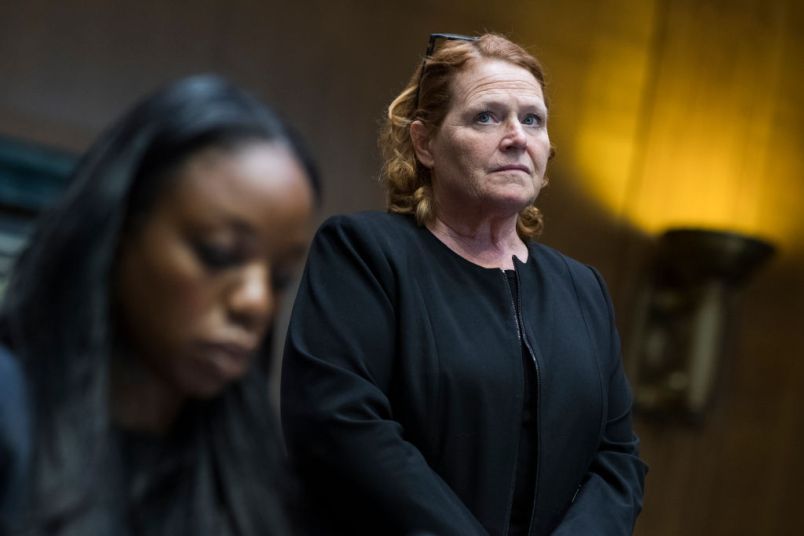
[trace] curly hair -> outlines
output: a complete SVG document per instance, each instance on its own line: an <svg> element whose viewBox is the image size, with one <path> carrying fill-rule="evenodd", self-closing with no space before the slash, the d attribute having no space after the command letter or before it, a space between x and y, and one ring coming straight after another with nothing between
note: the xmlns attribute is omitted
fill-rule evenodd
<svg viewBox="0 0 804 536"><path fill-rule="evenodd" d="M546 79L539 61L520 46L501 35L486 33L473 40L447 40L422 62L414 72L405 88L390 104L381 130L379 142L384 161L382 175L386 188L386 207L389 212L414 215L420 226L431 222L435 216L431 176L430 171L417 160L410 134L410 125L417 119L434 131L442 124L451 104L451 84L457 74L461 72L472 62L484 59L500 59L521 67L532 73L544 91ZM539 236L543 228L543 216L533 202L518 214L517 231L522 240L531 240ZM551 148L550 158L555 154Z"/></svg>

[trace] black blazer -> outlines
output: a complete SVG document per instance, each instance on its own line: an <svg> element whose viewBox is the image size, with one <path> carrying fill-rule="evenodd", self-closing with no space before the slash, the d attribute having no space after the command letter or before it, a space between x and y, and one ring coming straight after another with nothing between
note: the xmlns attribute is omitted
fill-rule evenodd
<svg viewBox="0 0 804 536"><path fill-rule="evenodd" d="M289 454L326 522L336 523L334 533L399 534L429 533L441 535L506 534L509 522L523 404L524 376L514 306L503 271L483 268L461 258L409 217L380 213L335 217L324 223L313 242L289 326L283 366L281 410ZM641 507L645 466L640 460L630 418L631 396L621 365L619 345L610 300L598 272L545 246L532 242L527 263L515 261L525 338L538 366L536 402L538 434L536 495L531 534L630 534Z"/></svg>

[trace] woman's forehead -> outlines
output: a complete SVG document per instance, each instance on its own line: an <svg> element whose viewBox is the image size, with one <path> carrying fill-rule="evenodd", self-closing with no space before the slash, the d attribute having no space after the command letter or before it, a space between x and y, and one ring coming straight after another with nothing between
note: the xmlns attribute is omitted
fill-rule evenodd
<svg viewBox="0 0 804 536"><path fill-rule="evenodd" d="M529 70L509 62L496 59L485 59L472 62L463 70L456 75L452 85L453 104L463 103L467 104L490 99L508 98L512 97L543 104L544 99L541 84Z"/></svg>
<svg viewBox="0 0 804 536"><path fill-rule="evenodd" d="M179 173L175 185L163 198L161 208L178 215L191 217L200 221L235 220L260 222L282 210L290 198L300 197L312 204L313 193L305 172L293 154L283 144L267 143L258 143L232 151L206 150L191 158Z"/></svg>

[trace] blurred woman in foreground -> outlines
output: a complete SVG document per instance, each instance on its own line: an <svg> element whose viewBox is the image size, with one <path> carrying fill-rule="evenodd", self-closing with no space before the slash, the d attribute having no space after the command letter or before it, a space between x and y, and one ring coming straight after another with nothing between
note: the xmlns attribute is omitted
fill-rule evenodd
<svg viewBox="0 0 804 536"><path fill-rule="evenodd" d="M5 295L0 320L4 345L21 363L28 380L33 446L28 513L21 524L35 533L84 536L130 534L201 535L289 534L280 457L265 376L258 364L280 293L306 250L309 220L319 195L317 175L305 150L288 127L256 99L214 75L182 79L143 100L97 140L78 165L64 200L45 216L19 260Z"/></svg>

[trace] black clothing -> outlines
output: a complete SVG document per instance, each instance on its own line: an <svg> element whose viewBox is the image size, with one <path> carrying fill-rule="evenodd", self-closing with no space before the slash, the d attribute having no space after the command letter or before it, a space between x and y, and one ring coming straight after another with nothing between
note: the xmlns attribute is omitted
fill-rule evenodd
<svg viewBox="0 0 804 536"><path fill-rule="evenodd" d="M42 519L40 512L33 511L32 528L22 534L72 536L187 536L285 536L293 534L288 522L288 503L292 502L292 487L284 468L265 377L255 368L213 400L189 400L174 425L165 437L130 431L111 425L101 461L87 469L73 485L70 496L76 506L59 517ZM0 445L6 431L0 425Z"/></svg>
<svg viewBox="0 0 804 536"><path fill-rule="evenodd" d="M524 380L524 390L522 416L522 427L520 432L517 456L515 483L510 524L508 532L508 536L524 536L528 535L533 506L536 476L537 458L536 416L535 405L537 384L534 359L523 340L521 345ZM505 270L511 293L513 306L517 320L517 326L520 334L522 327L516 270Z"/></svg>
<svg viewBox="0 0 804 536"><path fill-rule="evenodd" d="M0 534L10 533L22 522L21 513L28 486L31 442L30 419L27 402L27 391L22 370L16 359L4 345L0 344Z"/></svg>
<svg viewBox="0 0 804 536"><path fill-rule="evenodd" d="M461 258L410 217L380 213L333 217L322 226L314 239L289 326L283 369L281 410L289 454L321 509L337 523L334 534L402 534L428 532L442 536L505 535L509 526L524 402L523 343L534 357L537 365L535 507L531 535L630 534L641 505L645 467L639 458L630 420L631 395L622 369L611 304L598 272L545 246L531 242L526 264L515 260L522 329L520 341L506 276L498 269L485 269Z"/></svg>
<svg viewBox="0 0 804 536"><path fill-rule="evenodd" d="M194 412L184 412L174 430L165 437L119 429L115 437L121 454L127 500L126 524L132 534L188 534L192 531L204 530L208 535L233 536L236 532L232 519L222 503L224 495L220 487L220 479L210 457L208 449L204 447L202 416Z"/></svg>

